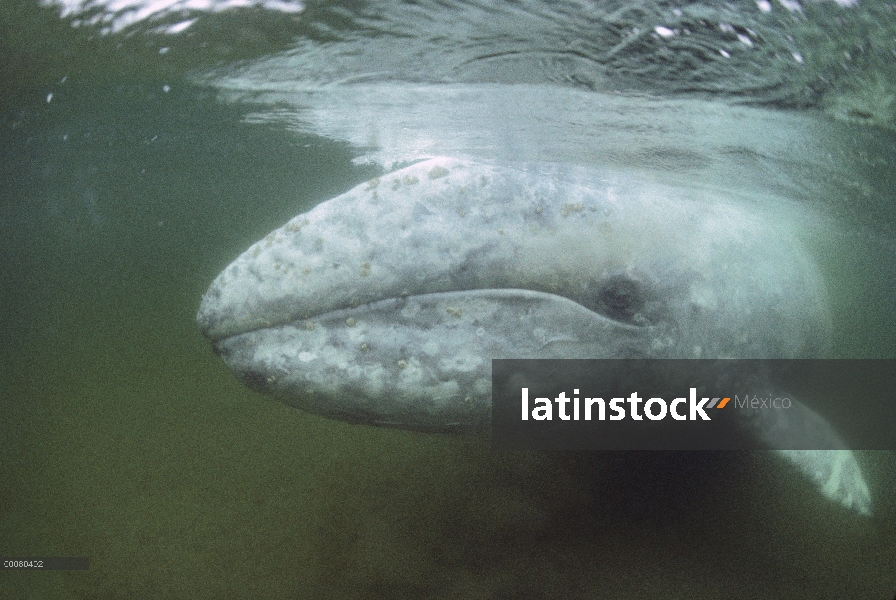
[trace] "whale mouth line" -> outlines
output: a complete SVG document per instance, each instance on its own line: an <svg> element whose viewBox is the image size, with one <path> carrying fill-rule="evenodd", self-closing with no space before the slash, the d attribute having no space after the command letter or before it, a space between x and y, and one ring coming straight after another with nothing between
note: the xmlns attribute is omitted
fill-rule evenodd
<svg viewBox="0 0 896 600"><path fill-rule="evenodd" d="M366 314L390 312L397 315L412 302L444 305L443 318L456 320L458 325L475 324L475 318L465 318L465 308L472 302L483 300L506 303L533 301L556 304L559 310L578 312L603 325L635 332L651 327L651 323L634 323L593 310L566 296L549 292L524 288L507 287L503 288L477 288L465 290L455 290L400 294L318 313L312 313L295 319L269 323L262 326L211 339L215 343L222 343L237 336L286 327L303 328L313 330L319 322L340 323L346 327L354 327Z"/></svg>

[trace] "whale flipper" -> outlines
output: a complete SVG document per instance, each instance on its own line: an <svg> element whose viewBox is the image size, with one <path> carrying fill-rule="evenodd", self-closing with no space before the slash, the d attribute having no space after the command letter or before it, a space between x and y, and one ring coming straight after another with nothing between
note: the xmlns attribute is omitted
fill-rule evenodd
<svg viewBox="0 0 896 600"><path fill-rule="evenodd" d="M836 450L777 450L776 453L799 470L802 475L811 480L824 496L848 509L870 517L872 504L870 491L862 473L854 451L847 449Z"/></svg>

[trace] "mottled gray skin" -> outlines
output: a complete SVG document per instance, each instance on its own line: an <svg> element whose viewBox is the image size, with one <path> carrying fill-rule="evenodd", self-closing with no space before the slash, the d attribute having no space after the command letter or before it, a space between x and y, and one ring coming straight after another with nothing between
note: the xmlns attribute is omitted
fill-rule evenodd
<svg viewBox="0 0 896 600"><path fill-rule="evenodd" d="M817 268L789 230L745 201L708 190L663 186L628 174L543 165L514 168L437 157L368 182L297 217L250 248L218 276L203 299L197 323L230 369L246 384L298 408L344 420L428 431L470 433L485 430L491 416L491 358L805 358L825 355L831 334L824 288ZM783 452L830 497L863 513L871 506L868 491L852 452L832 450L820 453ZM789 416L802 419L834 448L844 448L831 427L803 406ZM755 423L756 438L771 447L789 447L780 423Z"/></svg>

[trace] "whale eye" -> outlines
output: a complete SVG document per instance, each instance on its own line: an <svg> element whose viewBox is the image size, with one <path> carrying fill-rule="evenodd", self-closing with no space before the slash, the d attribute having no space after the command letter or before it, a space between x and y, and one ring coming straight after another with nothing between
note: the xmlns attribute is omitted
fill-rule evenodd
<svg viewBox="0 0 896 600"><path fill-rule="evenodd" d="M646 301L644 289L641 283L625 276L616 276L602 282L597 291L595 310L610 318L635 325L647 325L641 313Z"/></svg>

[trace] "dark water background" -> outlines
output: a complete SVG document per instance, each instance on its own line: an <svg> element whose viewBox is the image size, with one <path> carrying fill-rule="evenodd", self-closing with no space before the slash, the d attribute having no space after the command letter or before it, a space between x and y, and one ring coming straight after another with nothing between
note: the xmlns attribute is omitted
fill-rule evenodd
<svg viewBox="0 0 896 600"><path fill-rule="evenodd" d="M342 78L357 68L353 61L378 60L378 72L402 70L407 56L389 44L415 35L389 37L389 20L377 20L373 5L346 2L338 10L312 3L299 15L259 9L208 14L179 36L154 34L155 22L106 35L34 2L16 1L0 5L0 527L0 555L90 556L89 572L0 572L1 598L890 598L896 590L896 459L887 453L860 455L876 502L873 520L853 515L831 505L778 461L766 456L677 454L537 455L492 453L484 440L425 435L341 424L289 409L245 389L220 364L194 326L199 299L214 276L245 248L290 217L380 172L378 164L355 164L358 148L277 122L245 118L259 106L223 101L205 74L239 74L249 61L301 45L319 78ZM662 49L654 36L639 36L620 47L623 27L658 11L676 16L671 4L602 6L592 21L582 20L582 5L568 3L498 37L481 24L509 18L499 10L446 3L403 7L423 32L444 13L473 46L502 45L493 56L518 56L522 47L556 48L551 26L564 18L574 60L512 60L515 69L487 67L430 74L441 82L491 81L493 74L587 91L613 89L731 100L812 113L852 149L853 166L838 181L824 212L843 218L849 231L867 231L868 252L857 252L856 236L818 243L839 315L837 355L895 357L892 233L894 129L892 4L878 3L847 10L832 3L807 4L798 14L776 5L765 17L750 3L687 8L682 19L753 7L747 23L719 42L739 61L728 75L710 74L699 60L709 42ZM751 24L759 54L739 59L735 46ZM794 52L801 53L806 69L780 66ZM332 40L345 60L322 63Z"/></svg>

